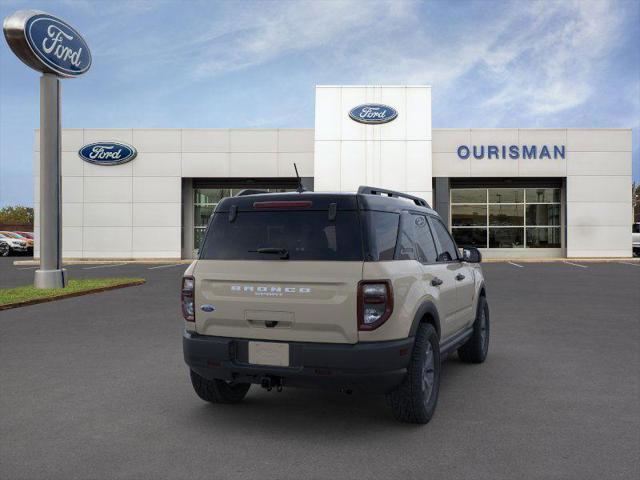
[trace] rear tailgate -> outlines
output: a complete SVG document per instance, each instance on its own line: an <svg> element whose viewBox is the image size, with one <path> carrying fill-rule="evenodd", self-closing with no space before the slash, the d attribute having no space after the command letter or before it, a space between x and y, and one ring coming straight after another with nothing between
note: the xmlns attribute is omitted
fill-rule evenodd
<svg viewBox="0 0 640 480"><path fill-rule="evenodd" d="M193 273L196 280L196 330L199 334L231 337L288 341L307 341L337 343L357 343L357 286L362 277L362 262L332 262L310 261L285 262L263 261L233 261L199 260Z"/></svg>

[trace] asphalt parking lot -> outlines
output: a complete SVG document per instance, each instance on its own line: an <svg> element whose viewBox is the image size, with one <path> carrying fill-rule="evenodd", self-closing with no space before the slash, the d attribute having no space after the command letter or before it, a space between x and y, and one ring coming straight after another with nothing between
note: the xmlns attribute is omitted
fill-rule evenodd
<svg viewBox="0 0 640 480"><path fill-rule="evenodd" d="M148 279L145 285L0 312L0 479L159 479L163 478L390 479L460 478L477 479L627 479L640 477L640 265L629 263L485 263L492 324L490 355L482 366L463 365L453 355L445 364L438 409L432 423L422 427L396 423L382 397L289 389L277 394L253 387L244 403L236 406L207 405L193 394L182 358L178 285L185 265L69 266L69 276L140 276ZM0 288L31 282L34 268L13 266L8 259L0 259Z"/></svg>

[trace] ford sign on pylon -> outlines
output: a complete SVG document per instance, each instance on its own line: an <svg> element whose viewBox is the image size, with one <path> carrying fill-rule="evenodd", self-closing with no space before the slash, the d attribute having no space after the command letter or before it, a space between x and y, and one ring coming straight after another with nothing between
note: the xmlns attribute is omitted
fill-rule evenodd
<svg viewBox="0 0 640 480"><path fill-rule="evenodd" d="M72 27L60 19L41 11L28 10L30 11L20 11L6 18L3 26L4 34L11 49L24 63L36 70L46 73L52 73L58 76L67 78L80 76L90 69L92 61L91 54L87 44L79 33Z"/></svg>

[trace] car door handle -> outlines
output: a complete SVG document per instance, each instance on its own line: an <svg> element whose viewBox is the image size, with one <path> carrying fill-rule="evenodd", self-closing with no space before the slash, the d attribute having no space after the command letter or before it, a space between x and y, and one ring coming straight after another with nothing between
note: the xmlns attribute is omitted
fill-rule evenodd
<svg viewBox="0 0 640 480"><path fill-rule="evenodd" d="M460 273L457 275L456 275L455 279L459 281L463 280L465 279L465 275L464 275Z"/></svg>
<svg viewBox="0 0 640 480"><path fill-rule="evenodd" d="M442 280L436 277L434 277L431 282L431 285L434 286L438 286L442 284L443 282Z"/></svg>

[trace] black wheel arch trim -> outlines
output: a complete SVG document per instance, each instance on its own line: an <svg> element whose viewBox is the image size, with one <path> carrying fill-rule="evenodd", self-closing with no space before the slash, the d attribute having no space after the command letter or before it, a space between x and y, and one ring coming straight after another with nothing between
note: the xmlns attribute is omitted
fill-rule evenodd
<svg viewBox="0 0 640 480"><path fill-rule="evenodd" d="M419 324L421 323L425 316L429 315L433 320L433 325L440 339L441 335L441 329L439 315L436 307L434 303L428 300L424 301L418 309L414 317L410 331L409 336L411 337L415 337Z"/></svg>

